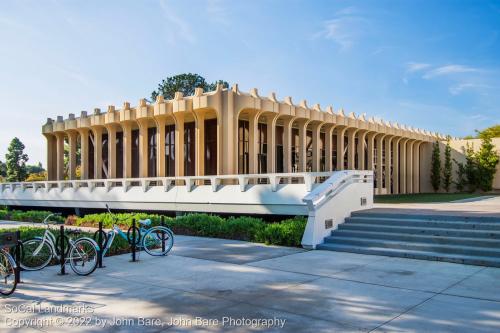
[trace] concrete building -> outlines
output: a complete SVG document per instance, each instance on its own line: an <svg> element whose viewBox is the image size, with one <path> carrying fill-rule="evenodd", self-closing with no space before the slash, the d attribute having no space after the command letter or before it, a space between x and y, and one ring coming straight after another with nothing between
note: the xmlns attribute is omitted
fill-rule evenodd
<svg viewBox="0 0 500 333"><path fill-rule="evenodd" d="M176 93L173 100L164 100L161 95L152 105L142 99L135 108L126 101L120 110L111 105L105 113L96 108L91 116L83 111L79 118L72 114L66 119L59 115L55 121L49 118L41 130L47 141L47 167L49 180L77 179L77 164L80 165L81 179L107 179L274 173L317 172L350 169L375 171L374 184L377 194L396 193L413 193L430 191L429 178L431 143L445 137L426 131L358 116L352 113L346 115L342 109L334 113L332 106L322 110L317 103L311 107L305 101L295 104L290 96L279 102L274 92L267 97L260 97L256 88L247 93L241 92L236 84L228 90L219 85L214 92L204 92L198 87L192 97ZM64 143L69 143L69 168L65 170L64 157ZM80 163L77 160L77 150L81 151Z"/></svg>

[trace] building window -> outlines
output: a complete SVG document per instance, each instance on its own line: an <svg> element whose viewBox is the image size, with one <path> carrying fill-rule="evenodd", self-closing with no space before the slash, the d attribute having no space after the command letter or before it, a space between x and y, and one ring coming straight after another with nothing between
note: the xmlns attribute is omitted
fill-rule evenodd
<svg viewBox="0 0 500 333"><path fill-rule="evenodd" d="M205 138L204 136L205 142L205 175L217 175L217 119L210 119L205 121Z"/></svg>
<svg viewBox="0 0 500 333"><path fill-rule="evenodd" d="M139 178L139 131L139 129L132 130L132 145L131 149L132 161L132 178Z"/></svg>
<svg viewBox="0 0 500 333"><path fill-rule="evenodd" d="M117 132L116 135L116 177L119 178L123 178L123 132Z"/></svg>
<svg viewBox="0 0 500 333"><path fill-rule="evenodd" d="M184 176L194 176L195 174L195 124L194 122L184 123Z"/></svg>
<svg viewBox="0 0 500 333"><path fill-rule="evenodd" d="M258 127L258 173L267 173L267 125L259 122Z"/></svg>
<svg viewBox="0 0 500 333"><path fill-rule="evenodd" d="M88 142L88 177L89 179L93 179L95 178L94 171L94 138L92 132L89 133Z"/></svg>
<svg viewBox="0 0 500 333"><path fill-rule="evenodd" d="M175 125L166 125L165 128L165 173L167 177L171 177L175 176Z"/></svg>
<svg viewBox="0 0 500 333"><path fill-rule="evenodd" d="M326 151L325 147L326 139L326 135L323 131L321 134L320 132L320 143L319 141L320 149L320 161L319 170L317 171L322 171L320 172L326 171Z"/></svg>
<svg viewBox="0 0 500 333"><path fill-rule="evenodd" d="M148 128L147 134L148 136L148 153L147 151L148 157L148 177L156 177L157 173L157 142L156 138L157 131L156 127L155 127Z"/></svg>
<svg viewBox="0 0 500 333"><path fill-rule="evenodd" d="M298 172L299 170L299 152L300 148L299 139L299 130L296 128L292 128L291 152L291 160L292 172Z"/></svg>
<svg viewBox="0 0 500 333"><path fill-rule="evenodd" d="M109 178L109 161L108 140L108 134L103 134L102 137L102 170L101 175L102 173L102 178L105 179Z"/></svg>
<svg viewBox="0 0 500 333"><path fill-rule="evenodd" d="M249 174L249 122L244 120L239 120L238 123L238 174Z"/></svg>
<svg viewBox="0 0 500 333"><path fill-rule="evenodd" d="M314 171L312 170L313 162L313 158L314 154L312 146L312 131L306 131L306 171L309 172Z"/></svg>
<svg viewBox="0 0 500 333"><path fill-rule="evenodd" d="M283 154L284 156L283 145L283 140L284 130L283 126L276 126L276 139L275 137L276 145L276 172L279 173L283 173L284 171L284 161Z"/></svg>

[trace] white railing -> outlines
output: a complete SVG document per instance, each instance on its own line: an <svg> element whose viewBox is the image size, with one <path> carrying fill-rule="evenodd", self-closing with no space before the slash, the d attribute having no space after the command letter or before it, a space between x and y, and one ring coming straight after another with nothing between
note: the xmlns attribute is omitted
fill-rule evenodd
<svg viewBox="0 0 500 333"><path fill-rule="evenodd" d="M302 247L313 249L324 241L324 238L330 234L332 230L336 229L338 225L344 222L346 217L350 216L351 212L358 210L371 208L373 205L373 171L365 171L347 170L333 173L333 175L317 187L303 198L303 202L307 203L308 213L308 219L306 229L303 236L302 243Z"/></svg>
<svg viewBox="0 0 500 333"><path fill-rule="evenodd" d="M31 189L35 192L40 189L47 191L54 189L61 191L67 188L71 188L76 191L78 188L85 187L91 191L97 187L103 187L108 191L116 187L121 187L125 193L132 186L140 186L145 193L152 186L162 186L165 192L169 191L173 186L185 186L190 193L197 183L209 183L213 192L217 191L220 185L224 182L234 182L238 184L241 192L245 192L250 182L261 183L263 180L270 185L273 192L277 191L279 183L283 180L290 182L293 180L305 184L307 193L312 190L313 184L318 183L321 178L330 177L334 172L305 172L303 173L279 173L257 174L222 175L200 176L168 177L134 178L106 179L71 180L0 183L0 191L3 192L9 188L13 193L18 187L22 190Z"/></svg>

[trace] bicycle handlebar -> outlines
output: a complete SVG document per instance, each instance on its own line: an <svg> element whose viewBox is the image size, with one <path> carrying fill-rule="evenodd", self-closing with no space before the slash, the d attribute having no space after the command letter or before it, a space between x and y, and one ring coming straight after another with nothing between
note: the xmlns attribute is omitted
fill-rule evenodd
<svg viewBox="0 0 500 333"><path fill-rule="evenodd" d="M42 222L44 224L48 225L48 219L53 216L60 216L63 214L59 213L52 213L50 214L46 217L45 218Z"/></svg>

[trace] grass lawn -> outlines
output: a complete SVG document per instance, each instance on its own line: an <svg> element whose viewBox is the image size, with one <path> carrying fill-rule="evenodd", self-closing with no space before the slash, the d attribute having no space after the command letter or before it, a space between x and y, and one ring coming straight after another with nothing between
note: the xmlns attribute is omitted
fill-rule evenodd
<svg viewBox="0 0 500 333"><path fill-rule="evenodd" d="M420 193L416 194L410 194L388 195L379 195L375 196L375 203L420 203L443 202L447 202L484 196L486 194L464 193Z"/></svg>

